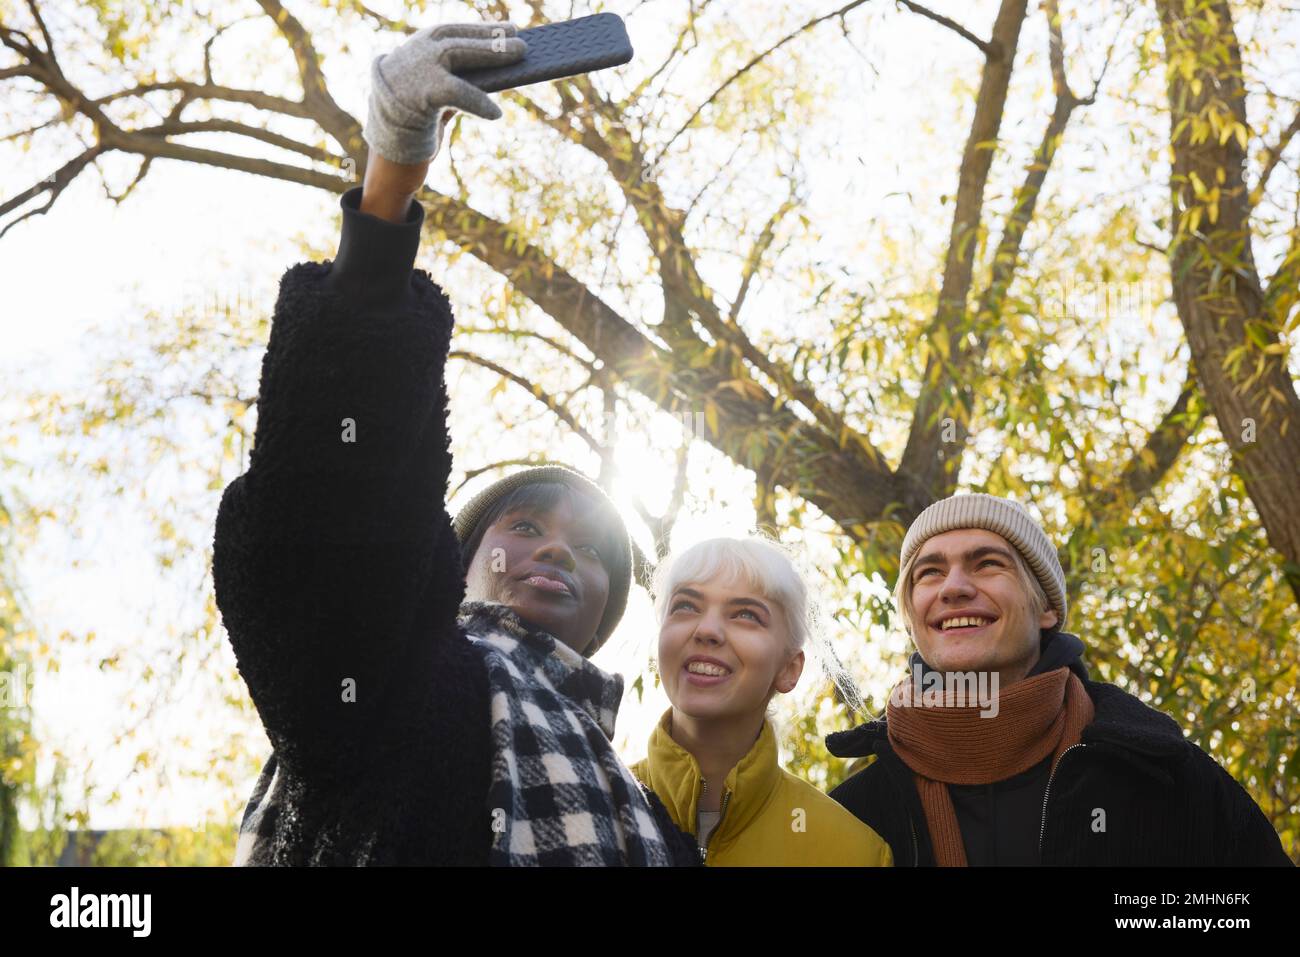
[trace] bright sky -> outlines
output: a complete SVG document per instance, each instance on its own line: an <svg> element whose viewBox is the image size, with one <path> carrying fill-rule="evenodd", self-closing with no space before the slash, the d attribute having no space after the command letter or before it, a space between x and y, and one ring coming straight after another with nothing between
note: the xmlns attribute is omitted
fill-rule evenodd
<svg viewBox="0 0 1300 957"><path fill-rule="evenodd" d="M124 350L121 333L149 310L176 311L213 283L244 290L255 307L269 314L279 273L302 258L294 242L299 233L331 249L336 196L244 174L160 160L123 207L109 203L95 173L83 173L49 214L24 222L0 241L5 348L0 358L0 407L7 422L12 399L34 389L70 389L93 379L99 362ZM20 563L20 583L43 640L95 630L95 642L63 646L58 674L38 674L34 692L37 736L62 753L99 789L91 809L92 828L193 823L218 809L223 795L209 783L176 775L124 784L121 802L105 804L106 792L126 781L137 750L154 743L176 769L202 766L207 752L243 735L250 753L267 752L259 726L213 718L228 713L199 674L184 674L175 701L145 720L135 746L110 747L114 733L137 717L123 712L134 672L101 671L96 662L112 650L139 662L163 660L212 587L202 567L190 565L161 575L152 561L152 532L136 511L141 496L157 502L176 494L190 513L177 518L198 540L209 532L219 492L184 487L183 479L160 467L147 481L136 481L123 501L95 493L72 529L46 527ZM844 89L868 93L845 97L843 116L812 133L803 153L810 172L809 214L821 229L816 252L831 262L866 260L863 225L878 217L947 233L948 214L909 220L908 202L925 203L950 190L964 128L947 154L908 155L902 129L944 121L935 104L949 102L954 72L972 76L966 45L941 28L882 3L884 10L851 17L855 42L872 66L835 38L839 27L823 27L824 68L844 78ZM753 520L746 477L708 455L696 455L692 486L718 489L721 506L683 521L677 544L746 528ZM656 636L646 595L635 589L622 627L597 662L632 678L640 672ZM329 72L345 109L364 117L364 94L357 66L398 39L369 29L355 38L352 56L331 59ZM66 159L70 149L21 154L10 144L0 144L0 197L14 194ZM659 508L667 464L649 457L645 444L629 440L620 450L627 480L620 493L642 495ZM668 702L655 690L640 704L629 696L620 719L619 746L628 759L641 755L650 727ZM631 24L638 65L657 63L670 39L661 23L667 3L640 11ZM1050 104L1025 98L1016 103L1003 135L1034 142ZM521 136L540 149L546 131L501 128L465 128L458 149L462 160L497 137ZM472 468L493 454L476 448L463 410L453 421L458 465ZM994 3L933 3L987 35ZM17 486L35 499L58 500L60 473L46 469ZM1045 32L1036 13L1022 40L1045 75ZM426 262L448 285L461 317L471 313L475 292ZM50 446L24 434L14 455L39 467ZM835 5L802 2L798 15L782 4L784 24L800 22ZM130 179L135 161L113 156L106 164L117 188ZM436 162L429 184L447 192L455 189L444 154ZM757 188L727 198L769 210L776 199ZM759 290L755 307L782 316L780 290ZM755 50L770 43L788 29L772 26L753 36ZM212 668L234 665L223 640ZM197 137L192 143L234 149L226 139ZM920 234L917 248L940 249L937 236ZM758 24L772 16L746 17L737 4L737 23ZM679 90L705 89L684 75ZM278 155L240 144L248 155ZM466 390L481 389L482 378L468 381ZM202 442L201 428L181 421ZM373 4L392 13L399 4ZM745 9L768 9L754 0Z"/></svg>

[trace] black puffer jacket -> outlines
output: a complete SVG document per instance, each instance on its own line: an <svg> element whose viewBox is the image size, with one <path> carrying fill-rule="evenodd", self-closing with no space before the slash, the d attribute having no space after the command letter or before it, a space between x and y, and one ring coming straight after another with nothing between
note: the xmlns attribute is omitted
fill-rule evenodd
<svg viewBox="0 0 1300 957"><path fill-rule="evenodd" d="M416 202L401 225L359 212L360 186L342 195L343 225L338 255L332 263L301 262L284 273L262 368L256 434L248 470L224 490L215 525L213 575L217 600L239 667L274 749L242 821L239 859L259 864L485 864L493 831L486 800L490 781L489 688L485 664L456 624L465 586L460 547L443 504L451 468L444 369L453 323L450 301L425 271L413 269L424 213ZM657 797L645 792L677 863L699 865L694 842L676 828ZM344 701L344 681L352 682L356 700ZM350 426L356 441L341 440Z"/></svg>
<svg viewBox="0 0 1300 957"><path fill-rule="evenodd" d="M1173 719L1113 685L1089 680L1083 663L1076 658L1068 666L1082 679L1095 708L1095 719L1082 731L1081 742L1063 753L1053 773L1049 761L989 788L959 788L952 798L970 864L1116 865L1120 866L1291 865L1275 830L1248 794L1212 757L1186 739ZM893 751L883 718L826 737L827 750L839 757L877 756L873 762L832 790L831 795L890 843L896 866L934 866L935 858L913 773Z"/></svg>

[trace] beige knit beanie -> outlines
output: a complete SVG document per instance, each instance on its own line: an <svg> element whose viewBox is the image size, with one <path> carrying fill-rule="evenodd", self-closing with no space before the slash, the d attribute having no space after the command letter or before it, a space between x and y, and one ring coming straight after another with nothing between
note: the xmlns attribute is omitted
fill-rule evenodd
<svg viewBox="0 0 1300 957"><path fill-rule="evenodd" d="M950 496L935 502L922 511L909 528L903 542L900 563L900 570L929 538L948 531L975 528L991 531L1005 538L1023 557L1045 592L1050 605L1058 614L1057 629L1064 629L1067 605L1064 573L1055 548L1035 519L1023 506L1013 500L981 493L967 493Z"/></svg>

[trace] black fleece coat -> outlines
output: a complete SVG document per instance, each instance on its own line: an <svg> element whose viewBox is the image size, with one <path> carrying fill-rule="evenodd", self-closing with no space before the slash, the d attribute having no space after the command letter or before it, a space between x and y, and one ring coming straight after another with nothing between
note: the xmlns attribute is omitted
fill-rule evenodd
<svg viewBox="0 0 1300 957"><path fill-rule="evenodd" d="M1064 751L1053 772L1048 761L1013 778L985 788L961 788L953 796L969 864L1113 865L1127 866L1291 865L1274 828L1245 790L1209 755L1184 737L1175 720L1111 684L1091 681L1082 662L1076 658L1068 666L1083 682L1095 708L1094 721L1083 730L1080 743ZM827 750L839 757L875 756L875 760L831 791L832 796L891 844L896 866L934 866L935 858L914 776L890 745L884 718L826 737Z"/></svg>
<svg viewBox="0 0 1300 957"><path fill-rule="evenodd" d="M391 223L359 212L360 186L342 195L343 224L338 254L332 263L303 262L283 274L261 372L256 433L248 469L224 490L215 525L213 571L216 599L240 669L275 752L277 807L258 824L270 845L257 858L277 864L486 864L492 833L486 799L490 776L489 701L486 668L456 624L465 586L461 552L444 504L451 464L444 371L453 323L450 301L425 271L413 269L425 211L413 201L404 224ZM698 865L694 842L677 830L659 800L647 795L677 863ZM345 682L350 681L356 700L344 701ZM355 428L355 441L342 441L348 427Z"/></svg>

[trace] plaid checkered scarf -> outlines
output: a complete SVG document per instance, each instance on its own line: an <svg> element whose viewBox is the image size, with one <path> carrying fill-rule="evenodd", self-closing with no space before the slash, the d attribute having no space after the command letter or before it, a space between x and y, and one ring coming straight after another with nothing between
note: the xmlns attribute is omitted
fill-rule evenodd
<svg viewBox="0 0 1300 957"><path fill-rule="evenodd" d="M615 753L611 741L623 687L622 676L607 674L544 632L532 631L505 605L471 602L461 605L460 630L482 653L489 676L493 758L488 807L493 809L490 863L498 865L577 864L669 865L670 856L643 789ZM234 862L235 866L272 864L278 822L299 812L286 792L286 779L274 752L263 768L242 818ZM372 834L343 852L349 864L370 864Z"/></svg>
<svg viewBox="0 0 1300 957"><path fill-rule="evenodd" d="M492 816L493 840L489 861L494 865L670 865L670 854L641 786L616 754L611 741L623 689L622 676L606 673L549 634L528 628L508 607L499 604L468 602L461 606L461 628L483 652L489 678L493 761L488 803Z"/></svg>

